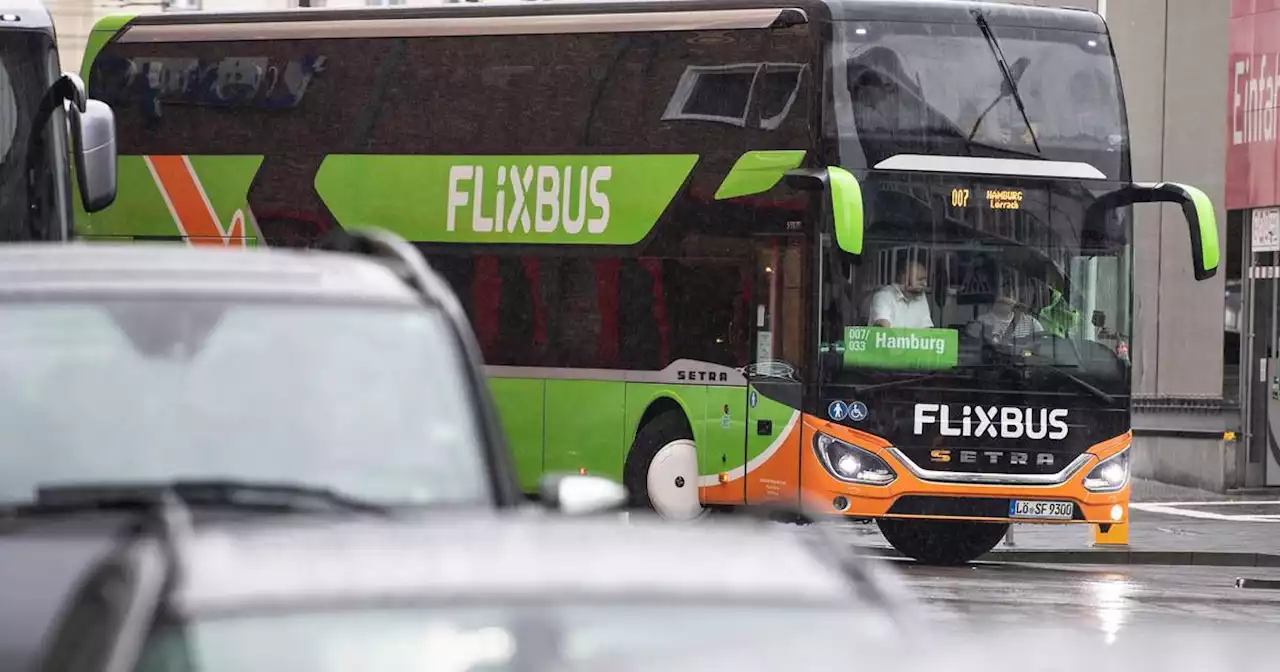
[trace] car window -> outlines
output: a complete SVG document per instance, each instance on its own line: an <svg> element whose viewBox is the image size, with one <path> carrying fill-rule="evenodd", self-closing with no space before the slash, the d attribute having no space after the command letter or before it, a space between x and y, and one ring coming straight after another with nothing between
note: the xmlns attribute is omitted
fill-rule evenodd
<svg viewBox="0 0 1280 672"><path fill-rule="evenodd" d="M107 301L80 303L0 303L0 432L5 448L0 454L0 498L25 501L37 487L71 483L226 478L317 485L372 499L407 503L470 502L489 498L478 421L459 351L441 314L416 308L189 301Z"/></svg>
<svg viewBox="0 0 1280 672"><path fill-rule="evenodd" d="M716 605L644 602L582 603L527 605L466 605L299 612L198 619L152 632L136 672L163 672L189 669L195 672L350 672L443 672L519 670L620 669L656 663L675 664L684 655L707 651L767 645L771 642L838 642L847 648L888 637L891 632L875 612L855 612L833 603L810 605L728 602Z"/></svg>

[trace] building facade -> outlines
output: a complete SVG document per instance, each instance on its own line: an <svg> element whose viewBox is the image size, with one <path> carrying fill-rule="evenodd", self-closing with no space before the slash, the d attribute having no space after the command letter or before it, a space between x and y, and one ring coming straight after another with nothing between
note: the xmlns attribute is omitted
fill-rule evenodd
<svg viewBox="0 0 1280 672"><path fill-rule="evenodd" d="M1280 95L1280 5L1276 0L1233 0L1230 7L1226 102L1226 174L1227 242L1235 257L1227 282L1229 340L1238 347L1236 390L1240 403L1245 449L1241 460L1247 470L1245 476L1268 485L1280 485L1280 369L1277 365L1280 337L1277 303L1280 296L1280 171L1277 167L1277 100ZM1250 473L1261 468L1261 475Z"/></svg>
<svg viewBox="0 0 1280 672"><path fill-rule="evenodd" d="M1276 146L1277 75L1280 70L1280 0L1020 0L1020 4L1072 5L1104 14L1111 28L1126 96L1135 179L1184 181L1203 188L1217 206L1223 247L1222 272L1210 281L1195 282L1191 273L1189 240L1181 214L1171 206L1142 206L1136 212L1133 357L1134 371L1134 467L1136 475L1220 491L1280 483L1276 436L1280 433L1280 341L1277 337L1280 265L1280 188ZM362 6L441 4L440 0L50 0L61 36L64 68L78 70L88 32L96 18L121 11L282 9L299 6Z"/></svg>

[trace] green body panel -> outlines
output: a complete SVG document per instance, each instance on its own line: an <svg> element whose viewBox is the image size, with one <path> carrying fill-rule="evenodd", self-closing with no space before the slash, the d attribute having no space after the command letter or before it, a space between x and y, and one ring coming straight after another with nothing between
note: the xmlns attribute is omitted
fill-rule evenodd
<svg viewBox="0 0 1280 672"><path fill-rule="evenodd" d="M612 381L489 377L489 385L512 450L521 487L526 492L536 491L539 476L548 472L586 472L621 481L626 456L639 429L640 420L652 404L663 399L674 401L688 417L699 452L699 474L706 477L740 468L766 450L781 434L795 409L757 393L757 408L747 410L748 388L737 386L710 386ZM773 420L773 434L759 437L748 431L755 419ZM724 418L726 405L729 409L727 423Z"/></svg>
<svg viewBox="0 0 1280 672"><path fill-rule="evenodd" d="M91 217L77 220L77 235L89 237L178 236L181 232L143 156L119 156L118 161L118 177L120 188L116 201L109 207ZM225 156L190 156L189 161L217 219L224 227L228 227L237 211L242 211L247 218L245 233L249 244L255 244L253 227L248 220L247 195L249 187L263 160L263 155L229 155Z"/></svg>
<svg viewBox="0 0 1280 672"><path fill-rule="evenodd" d="M684 183L699 158L695 154L672 155L451 156L328 155L314 179L316 191L343 227L381 226L417 242L631 245L643 240Z"/></svg>
<svg viewBox="0 0 1280 672"><path fill-rule="evenodd" d="M578 380L553 380L545 382L544 469L548 472L576 472L585 468L589 474L604 476L621 481L625 454L622 421L625 409L626 389L624 384L612 381Z"/></svg>
<svg viewBox="0 0 1280 672"><path fill-rule="evenodd" d="M701 474L706 443L707 386L654 383L626 383L625 443L624 450L629 451L632 443L640 428L639 422L650 405L661 399L669 399L676 402L685 412L693 431L695 442L699 449L699 461Z"/></svg>
<svg viewBox="0 0 1280 672"><path fill-rule="evenodd" d="M715 194L717 200L729 199L769 191L781 180L786 172L799 166L805 155L805 150L762 150L746 152L737 160Z"/></svg>
<svg viewBox="0 0 1280 672"><path fill-rule="evenodd" d="M747 389L742 387L708 386L706 390L706 414L702 441L698 442L699 450L699 475L713 475L739 466L745 462L745 438L747 434Z"/></svg>
<svg viewBox="0 0 1280 672"><path fill-rule="evenodd" d="M748 421L746 463L761 456L784 432L787 424L798 409L766 395L768 392L775 395L782 390L793 392L798 398L800 391L798 383L766 383L759 385L750 385L749 394L754 392L755 406L748 408ZM772 432L767 435L762 435L755 431L756 423L761 420L767 420L772 422ZM791 466L798 472L799 462Z"/></svg>
<svg viewBox="0 0 1280 672"><path fill-rule="evenodd" d="M488 380L491 394L495 401L500 421L512 453L520 487L527 492L536 491L544 468L543 455L545 379L492 378Z"/></svg>
<svg viewBox="0 0 1280 672"><path fill-rule="evenodd" d="M90 83L91 67L98 54L108 41L135 18L137 14L116 14L100 18L92 28L87 40L81 66L81 75L87 87Z"/></svg>
<svg viewBox="0 0 1280 672"><path fill-rule="evenodd" d="M861 186L854 175L841 167L828 167L828 181L833 211L833 222L837 245L848 254L858 255L862 254L864 234L864 210Z"/></svg>

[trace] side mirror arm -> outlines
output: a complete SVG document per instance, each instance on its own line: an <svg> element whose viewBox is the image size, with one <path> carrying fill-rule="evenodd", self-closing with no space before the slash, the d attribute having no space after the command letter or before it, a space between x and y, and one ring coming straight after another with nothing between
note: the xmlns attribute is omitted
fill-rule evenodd
<svg viewBox="0 0 1280 672"><path fill-rule="evenodd" d="M1107 211L1139 203L1172 203L1180 206L1189 228L1194 276L1199 282L1216 276L1220 260L1220 250L1216 219L1212 203L1204 192L1193 186L1171 182L1154 183L1135 183L1105 194L1097 199L1089 208L1086 214L1086 222L1098 221Z"/></svg>
<svg viewBox="0 0 1280 672"><path fill-rule="evenodd" d="M843 251L851 255L858 256L862 254L864 235L864 210L862 189L856 177L843 168L833 166L825 169L795 169L784 173L785 182L794 189L809 191L825 191L828 196L836 242Z"/></svg>

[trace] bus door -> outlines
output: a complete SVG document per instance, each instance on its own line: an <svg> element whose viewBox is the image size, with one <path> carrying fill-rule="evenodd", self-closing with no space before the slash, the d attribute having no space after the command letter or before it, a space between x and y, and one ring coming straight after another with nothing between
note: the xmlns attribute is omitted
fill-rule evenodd
<svg viewBox="0 0 1280 672"><path fill-rule="evenodd" d="M804 321L806 316L804 259L805 238L803 234L787 234L756 237L754 277L750 320L752 337L749 356L746 455L747 462L746 495L748 505L768 502L795 505L799 504L801 376L805 360Z"/></svg>

